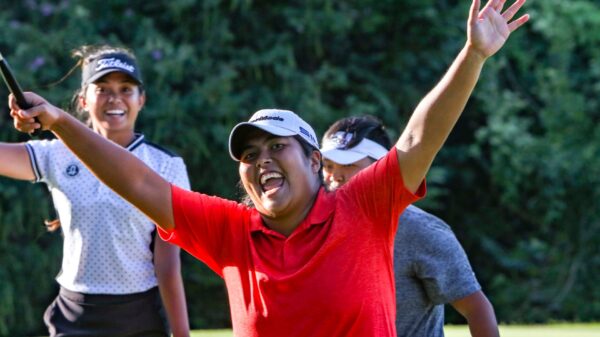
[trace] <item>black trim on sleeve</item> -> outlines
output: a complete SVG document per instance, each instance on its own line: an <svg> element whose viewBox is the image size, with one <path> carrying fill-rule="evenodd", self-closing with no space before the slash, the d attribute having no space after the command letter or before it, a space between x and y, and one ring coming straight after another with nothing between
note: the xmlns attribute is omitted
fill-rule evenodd
<svg viewBox="0 0 600 337"><path fill-rule="evenodd" d="M25 144L30 159L30 163L32 168L32 170L35 176L35 181L33 182L40 182L42 178L38 165L35 154L35 150L34 149L30 144L26 143Z"/></svg>
<svg viewBox="0 0 600 337"><path fill-rule="evenodd" d="M155 243L157 239L157 232L156 225L155 227L151 233L151 240L149 249L152 254L152 260L154 264L155 258Z"/></svg>

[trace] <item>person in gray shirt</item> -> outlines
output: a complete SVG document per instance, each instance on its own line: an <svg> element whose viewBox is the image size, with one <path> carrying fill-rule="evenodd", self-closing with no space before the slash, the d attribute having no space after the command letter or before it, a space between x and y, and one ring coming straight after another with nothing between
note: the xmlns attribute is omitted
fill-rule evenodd
<svg viewBox="0 0 600 337"><path fill-rule="evenodd" d="M450 227L440 219L411 204L400 217L394 244L394 264L397 314L396 325L398 336L444 336L444 304L449 303L466 319L472 336L477 337L494 337L499 336L498 326L492 305L482 291L469 262L466 254ZM372 116L342 118L331 125L323 137L322 146L324 181L330 190L334 190L346 184L351 178L386 154L391 147L391 142L381 122Z"/></svg>

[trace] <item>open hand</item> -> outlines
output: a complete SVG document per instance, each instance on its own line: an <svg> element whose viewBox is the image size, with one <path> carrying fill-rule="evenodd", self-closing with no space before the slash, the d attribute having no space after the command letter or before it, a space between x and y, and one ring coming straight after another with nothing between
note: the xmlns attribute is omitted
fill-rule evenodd
<svg viewBox="0 0 600 337"><path fill-rule="evenodd" d="M480 0L473 0L470 11L468 23L468 44L485 59L496 53L504 44L512 32L529 20L529 15L526 14L515 20L511 20L527 0L516 0L509 8L502 12L506 0L489 0L485 7L480 12Z"/></svg>

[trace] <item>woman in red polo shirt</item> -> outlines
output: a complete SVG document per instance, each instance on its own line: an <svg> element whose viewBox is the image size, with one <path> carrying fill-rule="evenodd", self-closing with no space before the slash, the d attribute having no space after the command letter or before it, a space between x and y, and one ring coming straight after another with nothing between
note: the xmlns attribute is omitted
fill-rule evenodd
<svg viewBox="0 0 600 337"><path fill-rule="evenodd" d="M159 226L162 238L182 247L205 263L225 279L229 296L234 334L240 336L395 336L392 246L398 216L405 207L425 193L423 181L429 166L464 108L486 59L500 49L511 32L527 21L526 15L510 22L525 0L518 0L503 12L503 0L491 0L481 12L480 1L474 0L470 11L467 43L441 81L419 104L396 145L386 156L359 174L351 187L329 194L321 186L321 159L316 136L311 127L291 111L272 109L257 111L248 122L238 124L231 132L229 143L231 156L238 161L241 181L254 207L215 197L183 190L171 185L121 148L112 145L88 130L67 114L33 93L25 97L35 106L27 111L21 111L11 97L10 105L16 128L26 133L39 126L51 130L107 185L141 210ZM114 170L114 162L120 163L120 170ZM33 117L38 117L41 124L34 122Z"/></svg>

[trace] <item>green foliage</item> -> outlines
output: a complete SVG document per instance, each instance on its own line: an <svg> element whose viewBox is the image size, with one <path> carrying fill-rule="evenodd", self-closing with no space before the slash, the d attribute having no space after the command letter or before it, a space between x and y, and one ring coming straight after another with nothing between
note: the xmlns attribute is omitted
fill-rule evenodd
<svg viewBox="0 0 600 337"><path fill-rule="evenodd" d="M75 63L68 52L81 44L110 43L132 47L140 60L149 98L137 126L150 139L179 153L186 161L194 190L236 199L237 168L227 154L227 139L230 128L259 108L285 107L300 113L321 135L336 118L369 113L382 118L395 138L420 99L435 84L464 43L469 1L435 0L262 1L236 0L119 1L115 0L55 1L29 1L0 3L0 46L24 88L36 90L49 100L65 107L79 83L79 71L57 86L46 86L63 76ZM600 51L599 47L600 9L595 1L546 0L527 3L533 21L513 36L505 48L488 62L474 96L428 177L429 196L420 205L447 220L458 234L501 321L518 322L540 322L550 320L598 320L600 306L585 300L600 297L595 281L599 278L599 230L600 158L599 103ZM50 203L43 187L0 178L0 335L43 334L42 313L57 291L53 279L60 267L61 241L59 235L43 233L42 220L49 216ZM194 328L223 327L230 323L223 282L198 261L183 253L183 269L191 323ZM27 137L14 132L5 106L0 121L0 141L26 141Z"/></svg>
<svg viewBox="0 0 600 337"><path fill-rule="evenodd" d="M39 327L45 306L50 302L57 289L52 277L57 274L60 269L61 240L58 234L47 234L42 219L47 219L49 214L48 195L40 186L27 185L0 179L0 189L3 193L0 202L0 259L0 335L5 336L13 335L17 332L32 332L31 328Z"/></svg>
<svg viewBox="0 0 600 337"><path fill-rule="evenodd" d="M470 243L469 251L481 250L483 254L471 255L482 268L487 286L501 320L511 322L546 322L550 319L582 321L597 320L600 314L599 307L588 300L600 296L600 289L595 282L599 277L600 209L597 200L600 190L600 142L598 84L598 30L600 26L600 8L595 2L581 1L555 1L530 3L533 20L525 33L512 40L502 54L491 62L475 95L474 105L486 121L475 130L476 142L468 149L470 157L463 162L480 168L483 180L467 182L458 176L461 185L483 189L477 193L478 207L468 207L466 199L453 204L472 219L467 224L482 228L473 232L465 226Z"/></svg>

